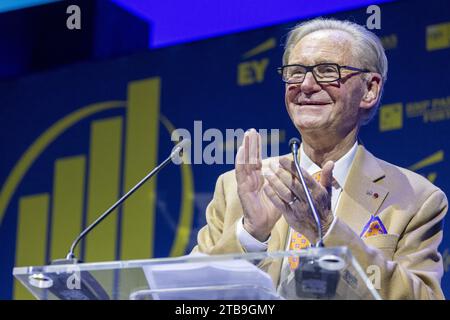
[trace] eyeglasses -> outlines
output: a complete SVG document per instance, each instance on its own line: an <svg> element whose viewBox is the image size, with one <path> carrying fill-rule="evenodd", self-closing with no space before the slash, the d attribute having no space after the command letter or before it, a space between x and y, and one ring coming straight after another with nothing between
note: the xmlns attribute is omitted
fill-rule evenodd
<svg viewBox="0 0 450 320"><path fill-rule="evenodd" d="M361 69L349 66L341 66L337 64L333 63L321 63L316 65L311 66L307 66L298 64L287 65L277 68L277 70L282 77L283 81L289 84L298 84L303 82L308 72L312 72L314 78L317 83L324 83L333 82L342 79L341 69L345 69L358 72L366 73L371 71L367 69Z"/></svg>

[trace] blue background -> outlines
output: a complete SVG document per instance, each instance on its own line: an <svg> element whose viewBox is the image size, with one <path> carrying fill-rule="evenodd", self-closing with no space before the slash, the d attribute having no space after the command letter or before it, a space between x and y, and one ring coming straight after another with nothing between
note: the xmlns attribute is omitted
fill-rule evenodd
<svg viewBox="0 0 450 320"><path fill-rule="evenodd" d="M146 50L118 58L68 65L63 68L0 82L0 187L22 154L37 137L54 123L71 112L91 103L109 100L126 100L126 88L129 81L157 76L161 77L161 111L177 128L185 128L192 132L194 120L202 120L204 129L217 128L225 132L225 128L278 128L285 131L286 138L298 135L284 108L284 88L275 69L281 64L282 44L286 33L297 21L288 23L150 51ZM450 171L447 156L450 152L449 129L450 115L440 121L426 123L422 117L408 117L406 107L408 102L450 97L450 48L430 51L426 49L426 28L430 25L450 22L450 11L447 0L430 0L425 3L421 1L400 1L381 5L382 18L381 29L374 32L381 37L395 35L397 45L386 51L389 61L389 73L382 104L403 103L403 119L401 128L381 132L379 116L361 130L361 139L368 149L378 157L406 168L442 149L444 160L417 171L426 176L431 173L437 173L435 184L450 194ZM35 163L20 185L9 206L0 227L0 298L7 299L12 298L12 281L11 272L14 265L17 216L17 201L20 196L52 189L53 162L56 158L81 153L88 153L88 134L89 122L81 122L55 141ZM158 191L155 256L162 257L168 255L175 228L173 222L178 219L179 203L172 199L179 199L180 187L178 171L169 169L162 172L158 179ZM188 252L195 243L196 232L205 224L205 208L212 195L216 179L223 172L232 169L233 165L193 165L195 187L194 218ZM242 86L237 83L239 64L265 58L270 59L263 82ZM251 58L243 59L243 54L271 38L277 39L276 47ZM363 9L339 13L330 16L365 24L368 16ZM163 159L171 147L169 135L160 128L159 159ZM450 235L447 223L441 250L444 254L444 267L448 271ZM450 296L449 276L447 272L442 282L446 296ZM106 112L89 119L108 117L118 112ZM286 142L281 147L281 153L288 153ZM148 30L141 33L146 37ZM446 110L449 115L450 105Z"/></svg>

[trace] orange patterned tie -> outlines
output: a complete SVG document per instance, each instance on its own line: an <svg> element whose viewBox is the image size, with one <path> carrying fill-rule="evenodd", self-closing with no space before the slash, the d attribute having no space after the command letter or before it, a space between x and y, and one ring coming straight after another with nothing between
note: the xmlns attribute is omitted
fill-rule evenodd
<svg viewBox="0 0 450 320"><path fill-rule="evenodd" d="M289 250L293 250L298 251L305 248L309 247L311 244L309 240L304 236L300 233L294 230L292 232ZM299 257L288 257L289 266L292 271L296 269L298 269L297 268L299 264ZM318 183L320 180L321 171L318 172L312 175L312 176Z"/></svg>

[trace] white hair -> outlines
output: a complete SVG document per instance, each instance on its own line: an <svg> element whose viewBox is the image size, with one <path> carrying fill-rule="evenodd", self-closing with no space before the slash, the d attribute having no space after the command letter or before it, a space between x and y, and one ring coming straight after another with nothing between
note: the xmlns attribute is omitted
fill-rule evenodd
<svg viewBox="0 0 450 320"><path fill-rule="evenodd" d="M303 38L307 35L320 30L334 30L343 31L351 35L354 40L354 46L351 48L353 56L357 61L355 67L364 68L380 74L382 78L380 96L376 104L366 115L363 120L363 124L367 124L375 115L379 107L384 85L387 79L388 63L386 55L382 44L379 38L373 33L365 28L365 27L349 21L344 21L333 19L317 18L299 24L292 29L289 33L285 45L285 50L283 56L283 65L288 64L290 54L295 45Z"/></svg>

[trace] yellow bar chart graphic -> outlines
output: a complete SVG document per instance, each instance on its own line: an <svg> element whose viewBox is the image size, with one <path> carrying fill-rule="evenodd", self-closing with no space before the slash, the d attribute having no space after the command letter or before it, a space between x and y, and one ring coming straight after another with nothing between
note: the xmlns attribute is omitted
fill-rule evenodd
<svg viewBox="0 0 450 320"><path fill-rule="evenodd" d="M91 125L91 138L89 168L92 172L89 174L87 208L87 225L91 224L94 220L98 218L99 214L107 210L120 196L120 175L121 169L120 165L122 150L122 117L116 117L111 119L96 121ZM116 210L105 220L90 234L86 237L86 248L85 257L86 261L111 261L116 259L117 222L118 218Z"/></svg>
<svg viewBox="0 0 450 320"><path fill-rule="evenodd" d="M19 202L15 266L47 265L46 256L51 260L64 258L72 242L82 229L92 222L145 175L157 163L159 127L160 93L160 78L150 78L129 83L125 118L121 116L116 116L91 122L89 141L89 154L70 155L54 160L52 193L42 193L20 197ZM80 257L81 251L79 246L75 254L86 262L105 261L120 259L144 259L153 257L154 217L156 194L156 179L150 181L128 199L123 208L122 226L119 230L118 212L114 212L85 238L84 257ZM16 281L14 287L14 299L28 299L32 298L25 288ZM50 242L47 246L48 231ZM122 239L119 244L116 239ZM117 243L121 249L119 253Z"/></svg>
<svg viewBox="0 0 450 320"><path fill-rule="evenodd" d="M51 260L58 259L65 257L73 239L81 232L84 200L85 180L86 160L84 156L74 156L60 159L55 162L53 192L53 198L50 257ZM80 252L78 247L76 253L78 257Z"/></svg>
<svg viewBox="0 0 450 320"><path fill-rule="evenodd" d="M49 194L35 194L37 195L24 196L19 199L18 220L18 229L16 243L16 266L42 265L46 264L45 258L46 254L47 233L47 229L49 213ZM14 287L15 299L31 299L32 295L15 279Z"/></svg>
<svg viewBox="0 0 450 320"><path fill-rule="evenodd" d="M158 151L156 147L158 143L160 80L156 78L150 80L136 81L130 84L128 91L129 98L128 103L126 143L124 171L124 189L128 190L134 185L152 168L156 166ZM156 178L146 183L143 187L130 197L123 207L121 253L120 259L125 260L140 257L153 256L154 213L156 196Z"/></svg>

